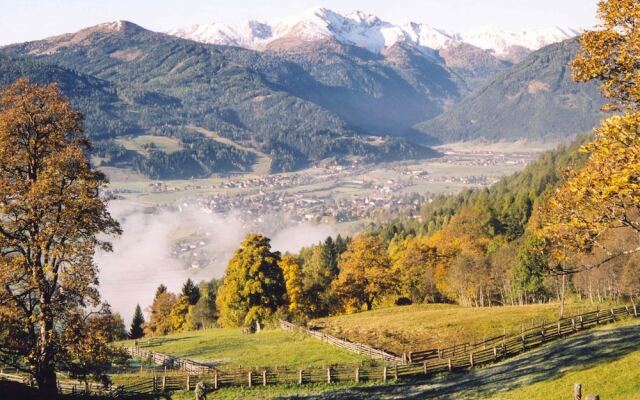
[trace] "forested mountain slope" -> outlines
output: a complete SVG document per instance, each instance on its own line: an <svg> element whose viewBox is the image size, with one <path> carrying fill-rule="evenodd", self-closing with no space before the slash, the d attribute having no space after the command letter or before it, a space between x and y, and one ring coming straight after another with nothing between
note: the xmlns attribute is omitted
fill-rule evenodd
<svg viewBox="0 0 640 400"><path fill-rule="evenodd" d="M368 120L370 108L344 110L339 101L325 97L333 93L339 96L367 98L384 106L405 99L423 110L421 115L436 115L441 104L458 95L456 85L445 70L437 66L416 67L416 72L408 69L404 78L400 72L367 55L350 56L338 66L345 72L335 73L329 80L318 79L299 65L280 57L232 47L207 45L146 30L132 23L119 21L40 41L9 46L2 49L5 53L39 58L110 81L146 106L139 115L139 124L143 129L190 124L204 127L232 139L257 148L272 156L274 170L290 170L327 157L356 155L370 161L434 156L436 152L400 139L371 140L368 135L382 137L391 133L382 126L363 126L360 122ZM424 83L424 68L440 69L443 82L431 83L431 75ZM428 89L414 87L409 80L415 77ZM341 115L356 115L346 122L334 110L340 110ZM387 128L399 118L390 118ZM404 97L409 92L414 93L413 97ZM347 104L360 104L351 99ZM343 47L338 52L347 53ZM396 107L403 112L405 107ZM150 112L156 109L161 113Z"/></svg>
<svg viewBox="0 0 640 400"><path fill-rule="evenodd" d="M507 71L500 74L485 86L463 100L441 115L416 126L418 130L430 136L436 137L444 142L449 142L484 139L490 141L527 139L532 140L559 140L566 139L593 128L604 115L598 111L604 103L595 83L579 84L573 81L569 64L575 57L579 45L575 38L561 43L551 45L529 55L523 61Z"/></svg>

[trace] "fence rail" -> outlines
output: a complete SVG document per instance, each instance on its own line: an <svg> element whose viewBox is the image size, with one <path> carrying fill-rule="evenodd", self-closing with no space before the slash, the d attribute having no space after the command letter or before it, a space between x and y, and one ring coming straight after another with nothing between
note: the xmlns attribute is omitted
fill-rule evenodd
<svg viewBox="0 0 640 400"><path fill-rule="evenodd" d="M67 379L59 377L57 383L58 389L58 393L63 394L79 395L83 394L97 396L116 398L122 397L125 393L123 387L115 387L111 386L107 387L101 384L90 382L85 382L77 380ZM35 384L30 376L11 369L0 369L0 380L3 380L20 383L29 386L35 386Z"/></svg>
<svg viewBox="0 0 640 400"><path fill-rule="evenodd" d="M460 364L460 359L471 360L477 364L478 356L483 357L489 354L497 359L514 353L515 349L521 351L580 331L611 322L624 317L638 317L636 304L629 306L625 306L603 310L599 310L561 319L552 323L542 324L536 327L523 330L518 334L509 336L501 335L479 343L459 345L442 349L432 349L407 353L408 364L425 363L435 363L439 360L452 360L453 366Z"/></svg>
<svg viewBox="0 0 640 400"><path fill-rule="evenodd" d="M525 330L516 335L508 336L502 335L471 345L408 353L406 360L382 351L341 340L282 321L283 329L302 332L340 346L344 345L370 356L376 355L389 364L378 365L334 366L327 368L314 368L296 369L288 367L221 370L191 361L169 356L135 347L129 349L130 354L162 363L168 367L179 368L180 372L165 372L162 376L154 375L128 381L123 387L105 388L100 385L61 380L60 391L66 393L89 393L121 397L126 395L147 394L153 395L178 390L193 390L198 382L203 382L211 389L233 386L265 386L275 384L302 384L326 382L346 382L383 381L430 376L434 374L474 368L503 360L544 344L591 328L627 318L638 318L637 308L633 305L601 310L566 318ZM0 371L0 379L17 380L28 384L25 377L11 371Z"/></svg>
<svg viewBox="0 0 640 400"><path fill-rule="evenodd" d="M215 368L208 365L200 363L190 360L165 354L147 350L138 346L137 346L127 348L127 352L133 357L143 358L159 366L163 366L170 369L178 369L193 374L203 374L209 372Z"/></svg>
<svg viewBox="0 0 640 400"><path fill-rule="evenodd" d="M325 333L311 330L305 328L280 319L280 325L282 329L289 331L302 333L328 343L355 353L365 355L371 358L385 361L390 363L401 364L405 364L407 360L403 357L400 357L394 354L380 350L364 344L346 341Z"/></svg>

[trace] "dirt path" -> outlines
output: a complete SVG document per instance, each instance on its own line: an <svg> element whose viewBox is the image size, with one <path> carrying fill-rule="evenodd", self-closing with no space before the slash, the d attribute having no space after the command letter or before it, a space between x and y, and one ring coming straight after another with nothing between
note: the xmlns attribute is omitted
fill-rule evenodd
<svg viewBox="0 0 640 400"><path fill-rule="evenodd" d="M197 126L189 125L187 127L205 135L210 138L221 143L232 146L238 149L252 153L256 155L256 161L252 167L252 173L256 175L267 175L270 173L271 165L271 159L268 155L253 148L247 147L235 142L232 140L221 136L216 132L205 129Z"/></svg>
<svg viewBox="0 0 640 400"><path fill-rule="evenodd" d="M531 384L559 376L577 367L582 368L591 364L613 361L633 351L637 351L640 340L640 322L632 325L617 328L594 331L565 339L491 367L432 378L428 381L414 381L386 387L382 386L365 388L357 388L317 396L303 397L307 399L463 399L480 399L516 388L523 385Z"/></svg>

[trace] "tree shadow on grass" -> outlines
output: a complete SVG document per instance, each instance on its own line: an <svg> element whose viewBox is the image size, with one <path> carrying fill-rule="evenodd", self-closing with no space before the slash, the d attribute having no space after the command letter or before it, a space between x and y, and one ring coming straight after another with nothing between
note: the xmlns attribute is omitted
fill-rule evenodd
<svg viewBox="0 0 640 400"><path fill-rule="evenodd" d="M383 386L363 388L357 388L315 396L303 397L307 399L463 399L483 398L523 386L559 377L568 372L586 368L596 363L611 362L639 349L640 337L640 324L615 329L590 332L568 338L526 353L497 365L460 373L445 374L421 380L414 380L402 382L393 386Z"/></svg>

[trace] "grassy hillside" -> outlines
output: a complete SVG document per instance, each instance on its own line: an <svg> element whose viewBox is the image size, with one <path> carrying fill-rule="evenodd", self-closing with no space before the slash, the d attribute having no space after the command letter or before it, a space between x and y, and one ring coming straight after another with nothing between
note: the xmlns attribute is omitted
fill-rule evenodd
<svg viewBox="0 0 640 400"><path fill-rule="evenodd" d="M575 383L581 383L583 387L583 397L587 394L599 394L601 399L634 400L640 398L640 371L638 367L640 363L640 350L635 350L615 360L606 360L583 365L579 365L564 374L503 393L489 398L496 400L517 399L540 400L560 400L569 398L570 394Z"/></svg>
<svg viewBox="0 0 640 400"><path fill-rule="evenodd" d="M366 359L360 356L326 344L309 337L276 329L268 329L256 334L242 334L242 329L209 329L205 331L193 331L154 339L154 346L148 348L149 350L182 357L202 362L231 367L243 366L248 367L261 367L284 366L299 367L322 366L336 364L356 364Z"/></svg>
<svg viewBox="0 0 640 400"><path fill-rule="evenodd" d="M322 327L325 332L357 342L366 343L375 347L392 351L397 353L441 347L446 347L456 344L478 341L502 334L506 330L507 334L513 334L520 331L522 324L529 328L533 319L535 324L557 320L559 305L553 304L483 308L473 308L442 304L421 304L401 307L392 307L354 314L318 319L310 323L315 326ZM587 310L594 310L596 306L573 304L568 306L567 315Z"/></svg>

